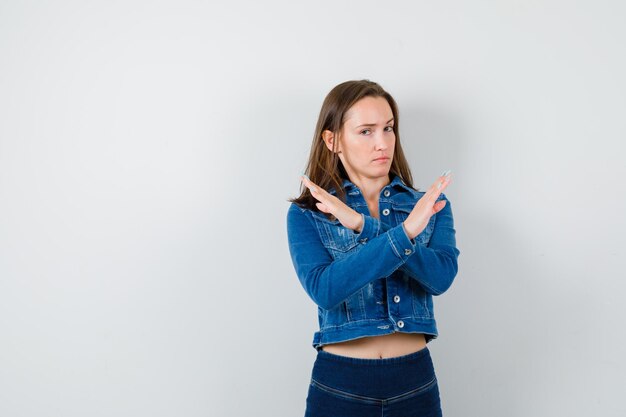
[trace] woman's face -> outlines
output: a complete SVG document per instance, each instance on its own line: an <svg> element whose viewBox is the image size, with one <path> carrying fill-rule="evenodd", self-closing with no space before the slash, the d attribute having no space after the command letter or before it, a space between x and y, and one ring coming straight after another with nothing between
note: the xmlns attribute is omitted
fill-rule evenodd
<svg viewBox="0 0 626 417"><path fill-rule="evenodd" d="M388 175L394 154L395 140L393 113L386 99L382 97L375 97L367 96L358 101L348 110L338 143L338 155L351 180L366 178L373 179ZM332 141L338 139L328 129L324 134L324 139L328 147L332 150Z"/></svg>

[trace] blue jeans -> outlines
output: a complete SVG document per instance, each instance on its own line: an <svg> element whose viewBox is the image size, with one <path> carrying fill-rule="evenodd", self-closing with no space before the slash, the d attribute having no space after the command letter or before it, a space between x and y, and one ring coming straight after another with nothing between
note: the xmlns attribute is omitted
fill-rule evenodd
<svg viewBox="0 0 626 417"><path fill-rule="evenodd" d="M401 356L379 359L355 358L333 354L320 349L314 363L306 403L305 417L408 417L412 416L429 417L442 417L438 385L433 364L428 347L424 347L419 351Z"/></svg>

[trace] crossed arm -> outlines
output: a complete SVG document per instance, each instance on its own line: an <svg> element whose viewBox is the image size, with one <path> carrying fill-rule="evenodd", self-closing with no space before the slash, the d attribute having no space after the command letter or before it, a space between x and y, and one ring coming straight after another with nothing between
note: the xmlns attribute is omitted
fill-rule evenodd
<svg viewBox="0 0 626 417"><path fill-rule="evenodd" d="M443 209L436 214L434 228L428 244L426 245L417 240L413 242L415 246L413 254L400 266L401 270L420 283L426 292L436 295L440 295L450 287L458 271L458 258L460 252L456 245L456 234L450 202L442 192L439 199L447 200ZM373 217L364 214L364 225L359 235L359 239L372 237L390 230L391 226Z"/></svg>
<svg viewBox="0 0 626 417"><path fill-rule="evenodd" d="M316 304L325 309L332 309L371 281L390 275L399 268L421 284L426 291L436 295L443 293L450 287L457 272L457 259L460 252L456 247L452 215L449 200L446 205L437 215L432 235L428 247L416 239L409 239L402 222L395 226L388 225L375 218L365 215L363 227L356 237L358 240L367 239L360 248L341 258L334 260L322 243L315 222L305 210L292 203L287 214L287 227L290 255L298 277L305 291Z"/></svg>

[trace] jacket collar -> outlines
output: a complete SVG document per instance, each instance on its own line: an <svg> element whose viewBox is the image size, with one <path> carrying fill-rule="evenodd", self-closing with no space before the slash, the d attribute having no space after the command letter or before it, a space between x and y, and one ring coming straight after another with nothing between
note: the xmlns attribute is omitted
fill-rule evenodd
<svg viewBox="0 0 626 417"><path fill-rule="evenodd" d="M393 177L391 181L386 187L395 188L400 188L405 190L411 193L415 193L415 190L405 184L401 178L397 175L389 173ZM353 189L359 189L356 185L349 180L344 178L341 186L345 189L346 193ZM335 195L336 191L333 186L329 191L329 193Z"/></svg>

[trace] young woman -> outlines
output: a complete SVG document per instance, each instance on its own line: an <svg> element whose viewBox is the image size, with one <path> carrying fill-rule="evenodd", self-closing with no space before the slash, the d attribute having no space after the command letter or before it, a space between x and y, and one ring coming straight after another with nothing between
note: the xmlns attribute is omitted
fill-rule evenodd
<svg viewBox="0 0 626 417"><path fill-rule="evenodd" d="M379 85L367 79L340 83L329 92L321 108L305 173L301 178L305 187L298 198L292 199L287 214L287 228L290 254L298 277L305 291L318 307L319 330L313 336L313 346L317 351L306 401L306 417L331 416L343 417L352 416L442 416L439 389L427 343L438 336L434 313L432 296L441 294L450 287L457 272L458 251L450 203L443 192L450 183L450 171L445 171L427 191L413 189L411 173L400 143L397 102Z"/></svg>

